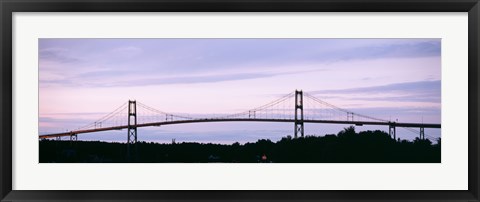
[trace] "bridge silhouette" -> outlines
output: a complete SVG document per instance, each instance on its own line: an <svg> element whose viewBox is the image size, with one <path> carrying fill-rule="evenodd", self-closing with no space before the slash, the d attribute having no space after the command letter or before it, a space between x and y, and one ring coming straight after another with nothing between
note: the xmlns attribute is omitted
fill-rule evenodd
<svg viewBox="0 0 480 202"><path fill-rule="evenodd" d="M66 132L39 135L39 139L68 137L72 140L77 140L78 134L127 129L127 146L137 143L137 128L145 127L180 124L214 122L289 122L294 124L294 138L304 137L304 123L345 124L360 126L367 125L388 126L390 136L396 140L396 128L401 127L419 134L419 139L425 139L424 128L441 128L441 124L429 123L409 123L395 122L366 115L353 112L324 101L312 95L305 92L296 90L296 91L283 96L259 107L244 111L240 113L211 116L194 116L186 114L174 113L168 113L154 108L137 101L130 100L111 112L94 122L73 130ZM419 132L412 128L420 128Z"/></svg>

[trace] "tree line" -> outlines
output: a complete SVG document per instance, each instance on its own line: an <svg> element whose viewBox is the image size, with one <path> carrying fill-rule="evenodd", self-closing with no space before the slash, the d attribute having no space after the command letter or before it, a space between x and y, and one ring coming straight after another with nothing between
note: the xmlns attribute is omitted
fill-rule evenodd
<svg viewBox="0 0 480 202"><path fill-rule="evenodd" d="M223 162L230 163L256 163L260 162L267 163L441 163L441 138L434 142L417 138L412 141L392 139L386 132L380 130L357 132L353 126L344 129L336 134L321 136L307 136L300 138L294 138L287 136L276 142L266 139L261 139L255 142L242 144L237 142L229 145L222 144L186 142L178 143L173 142L168 144L149 142L137 142L136 148L130 147L133 152L128 159L126 143L114 143L95 141L69 141L39 140L40 152L39 159L40 163L120 163L131 162L154 163L170 163L174 162L191 163Z"/></svg>

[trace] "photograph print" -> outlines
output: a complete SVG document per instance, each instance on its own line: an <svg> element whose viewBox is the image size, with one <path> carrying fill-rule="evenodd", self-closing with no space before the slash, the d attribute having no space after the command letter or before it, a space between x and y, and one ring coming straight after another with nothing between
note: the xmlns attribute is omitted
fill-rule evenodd
<svg viewBox="0 0 480 202"><path fill-rule="evenodd" d="M421 38L360 38L176 38L42 38L38 40L39 72L39 163L441 163L441 39Z"/></svg>

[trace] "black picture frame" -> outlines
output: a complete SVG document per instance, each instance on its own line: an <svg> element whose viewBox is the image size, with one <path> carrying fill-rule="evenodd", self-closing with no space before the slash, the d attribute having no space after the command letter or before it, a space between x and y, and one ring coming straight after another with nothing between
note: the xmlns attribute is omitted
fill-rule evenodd
<svg viewBox="0 0 480 202"><path fill-rule="evenodd" d="M479 201L479 148L478 127L480 123L478 119L479 111L478 93L479 77L479 15L480 9L479 0L338 0L334 1L328 0L174 0L82 0L0 0L1 21L0 40L1 52L0 56L1 70L0 92L1 96L0 115L0 170L0 198L4 201L67 201L71 200L88 201L168 201L172 200L191 201L265 201L278 200L295 201L318 200L338 201L361 200L392 200L409 201L418 200ZM397 191L393 190L387 191L253 191L116 191L34 191L12 190L12 115L12 41L12 12L468 12L468 110L468 147L468 190L462 191Z"/></svg>

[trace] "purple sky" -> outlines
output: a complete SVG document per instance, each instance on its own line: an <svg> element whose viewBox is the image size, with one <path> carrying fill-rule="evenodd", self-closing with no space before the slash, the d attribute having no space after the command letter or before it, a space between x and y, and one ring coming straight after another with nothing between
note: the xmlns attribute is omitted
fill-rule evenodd
<svg viewBox="0 0 480 202"><path fill-rule="evenodd" d="M40 134L72 130L92 122L115 109L131 98L162 111L193 114L216 114L241 112L262 105L296 89L301 89L323 100L352 111L384 119L411 122L441 123L441 39L39 39ZM261 138L276 140L293 133L293 124L277 123L200 123L139 129L139 140L144 141L170 142L174 137L177 142L190 141L225 143L255 141ZM126 141L126 130L80 135L79 140ZM327 133L336 133L348 125L305 124L305 134L323 135ZM419 135L400 128L397 135L404 139L411 139ZM426 136L440 137L440 129L426 129ZM372 127L360 126L356 130L389 129L386 127Z"/></svg>

